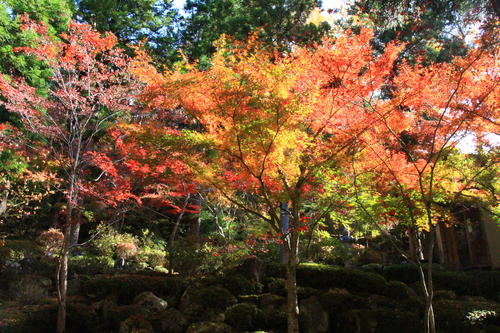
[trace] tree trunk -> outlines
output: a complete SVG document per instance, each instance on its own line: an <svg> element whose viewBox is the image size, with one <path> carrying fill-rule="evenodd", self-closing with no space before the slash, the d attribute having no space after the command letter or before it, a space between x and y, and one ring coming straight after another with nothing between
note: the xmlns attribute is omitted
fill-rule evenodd
<svg viewBox="0 0 500 333"><path fill-rule="evenodd" d="M201 211L202 199L201 195L196 195L195 199L193 200L193 204L200 207L199 213L195 214L191 214L191 217L189 221L189 237L188 237L190 242L193 246L198 247L200 243L200 237L201 215Z"/></svg>
<svg viewBox="0 0 500 333"><path fill-rule="evenodd" d="M64 232L64 238L63 247L61 251L61 255L59 259L56 279L57 283L58 299L57 329L57 333L64 333L66 326L66 310L67 288L68 266L68 258L70 249L71 237L71 221L72 205L73 204L69 203L66 224Z"/></svg>
<svg viewBox="0 0 500 333"><path fill-rule="evenodd" d="M297 290L296 272L299 260L298 255L299 234L294 227L285 235L284 246L286 259L286 273L287 303L287 311L288 333L299 333L299 310ZM298 212L295 212L294 216L298 219ZM294 226L299 225L294 220Z"/></svg>
<svg viewBox="0 0 500 333"><path fill-rule="evenodd" d="M73 219L71 226L70 245L73 246L78 244L80 229L80 219L78 218L74 218L76 219Z"/></svg>
<svg viewBox="0 0 500 333"><path fill-rule="evenodd" d="M430 236L429 245L427 252L428 257L428 261L427 274L425 274L424 269L419 259L414 263L416 263L419 276L419 280L421 285L425 300L424 319L424 333L436 333L435 320L433 306L433 292L432 269L432 260L434 236ZM420 243L417 239L417 245L415 248L417 252L413 255L417 256L418 251L420 251ZM430 233L432 235L434 231L432 226Z"/></svg>
<svg viewBox="0 0 500 333"><path fill-rule="evenodd" d="M429 242L427 252L427 261L428 265L427 270L427 283L428 293L426 299L425 317L424 318L425 322L426 332L431 333L436 333L435 320L433 308L433 257L434 251L435 233L435 229L431 224L429 234Z"/></svg>
<svg viewBox="0 0 500 333"><path fill-rule="evenodd" d="M297 291L296 275L297 263L297 256L296 252L290 250L288 246L286 246L287 252L288 261L286 265L286 270L287 306L287 315L288 333L299 333L299 309Z"/></svg>
<svg viewBox="0 0 500 333"><path fill-rule="evenodd" d="M169 238L169 242L168 244L169 250L168 257L169 255L168 265L169 273L172 274L173 272L173 261L174 263L173 247L174 243L180 223L183 217L190 198L190 194L187 194L181 210L175 222L173 229Z"/></svg>
<svg viewBox="0 0 500 333"><path fill-rule="evenodd" d="M289 209L288 204L289 203L285 202L280 205L280 221L281 231L283 235L287 235L289 231ZM285 249L285 245L283 242L280 246L280 262L281 264L285 264L288 262L287 257L287 252Z"/></svg>
<svg viewBox="0 0 500 333"><path fill-rule="evenodd" d="M7 204L9 191L7 189L3 191L2 197L0 203L0 216L2 216L5 212L6 214L7 208Z"/></svg>

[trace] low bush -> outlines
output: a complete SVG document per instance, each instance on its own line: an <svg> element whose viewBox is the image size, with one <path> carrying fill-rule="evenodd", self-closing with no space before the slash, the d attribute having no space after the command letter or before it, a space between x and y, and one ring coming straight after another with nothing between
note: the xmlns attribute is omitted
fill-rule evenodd
<svg viewBox="0 0 500 333"><path fill-rule="evenodd" d="M225 312L225 322L234 328L240 331L248 331L257 329L259 323L258 316L263 317L260 315L260 311L255 304L249 303L240 303L232 306L228 308Z"/></svg>
<svg viewBox="0 0 500 333"><path fill-rule="evenodd" d="M377 274L349 268L317 264L300 264L297 270L297 281L300 286L307 286L319 289L341 288L345 288L351 291L371 293L384 294L386 287L386 282L384 278Z"/></svg>
<svg viewBox="0 0 500 333"><path fill-rule="evenodd" d="M240 274L233 275L228 275L223 278L223 286L229 290L229 291L235 295L240 295L257 294L263 291L263 285L255 281L252 281Z"/></svg>
<svg viewBox="0 0 500 333"><path fill-rule="evenodd" d="M150 291L160 297L173 296L178 298L187 286L188 282L184 277L162 277L143 275L132 275L125 274L121 275L103 275L92 278L82 283L82 292L87 295L98 297L113 295L117 297L120 304L128 304L132 302L135 296L144 291Z"/></svg>
<svg viewBox="0 0 500 333"><path fill-rule="evenodd" d="M442 332L451 333L467 333L480 332L486 326L500 326L500 304L488 301L474 300L437 300L434 305L437 329Z"/></svg>
<svg viewBox="0 0 500 333"><path fill-rule="evenodd" d="M79 274L103 274L110 273L114 270L115 264L115 260L110 257L85 254L80 256L71 256L68 261L68 264L71 270Z"/></svg>

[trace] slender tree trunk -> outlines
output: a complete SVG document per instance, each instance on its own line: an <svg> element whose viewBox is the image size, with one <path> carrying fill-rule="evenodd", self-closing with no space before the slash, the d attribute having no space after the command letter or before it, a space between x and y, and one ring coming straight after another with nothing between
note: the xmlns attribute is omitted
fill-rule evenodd
<svg viewBox="0 0 500 333"><path fill-rule="evenodd" d="M57 333L64 333L66 326L66 311L67 289L68 265L68 259L70 246L70 242L71 228L68 224L65 229L64 236L64 242L62 251L59 259L57 275L58 289L58 303L57 326Z"/></svg>
<svg viewBox="0 0 500 333"><path fill-rule="evenodd" d="M434 333L436 332L434 312L433 309L433 258L434 250L435 228L431 225L429 233L429 242L427 252L427 260L428 264L427 271L427 282L428 292L426 300L425 315L425 326L428 333Z"/></svg>
<svg viewBox="0 0 500 333"><path fill-rule="evenodd" d="M191 244L197 247L199 246L200 242L200 235L201 217L201 213L202 199L201 195L196 195L195 199L193 200L193 204L200 207L200 211L196 214L192 214L192 218L189 221L189 240ZM218 227L219 227L218 223L216 223Z"/></svg>
<svg viewBox="0 0 500 333"><path fill-rule="evenodd" d="M169 244L168 242L169 251L168 256L169 254L168 266L170 275L173 271L173 264L174 260L173 251L173 247L174 243L180 223L184 215L188 202L189 202L190 194L187 194L181 210L176 220L171 234L169 238Z"/></svg>
<svg viewBox="0 0 500 333"><path fill-rule="evenodd" d="M70 176L70 181L68 191L68 202L66 220L64 231L64 239L63 246L61 250L61 254L59 258L56 277L57 285L58 304L57 325L57 333L64 333L66 329L66 316L67 294L68 264L68 260L70 252L71 246L72 225L73 219L74 203L76 202L78 194L77 191L77 175L74 168L72 173Z"/></svg>
<svg viewBox="0 0 500 333"><path fill-rule="evenodd" d="M283 235L287 235L289 231L289 209L288 204L289 203L285 202L280 205L280 221L281 231ZM285 245L284 243L280 245L280 263L285 265L288 261L288 255L286 249L285 251L286 243Z"/></svg>
<svg viewBox="0 0 500 333"><path fill-rule="evenodd" d="M288 333L299 333L299 309L297 291L296 273L297 265L297 253L289 248L289 246L285 247L287 253L288 261L286 265L286 270L287 304L287 313Z"/></svg>
<svg viewBox="0 0 500 333"><path fill-rule="evenodd" d="M2 216L5 212L6 214L7 209L7 205L9 192L8 189L5 189L3 192L2 197L0 203L0 216Z"/></svg>
<svg viewBox="0 0 500 333"><path fill-rule="evenodd" d="M417 257L416 264L419 277L420 284L424 295L425 300L424 317L424 333L436 333L435 320L433 306L433 290L432 271L432 267L433 243L435 237L431 236L429 246L427 250L428 260L427 274L425 273L424 268L419 259L417 255L420 251L420 244L417 239L415 250L418 252L410 255ZM434 232L433 227L431 227L431 235Z"/></svg>
<svg viewBox="0 0 500 333"><path fill-rule="evenodd" d="M80 229L80 220L79 218L75 218L72 222L71 226L70 245L73 246L78 244Z"/></svg>

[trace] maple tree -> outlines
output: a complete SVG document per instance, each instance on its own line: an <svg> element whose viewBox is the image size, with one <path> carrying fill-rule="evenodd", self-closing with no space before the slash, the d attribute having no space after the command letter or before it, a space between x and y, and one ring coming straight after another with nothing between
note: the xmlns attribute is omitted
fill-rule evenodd
<svg viewBox="0 0 500 333"><path fill-rule="evenodd" d="M134 108L134 81L128 71L127 56L119 49L115 47L117 40L112 34L101 35L86 24L71 23L67 32L60 35L60 39L49 35L47 25L35 23L25 15L22 19L22 29L31 31L37 35L36 44L32 47L22 47L15 50L35 57L46 64L51 72L47 96L42 96L22 78L9 78L4 75L0 76L0 91L4 99L2 103L9 111L20 116L24 123L24 130L32 133L35 138L31 140L30 145L43 149L50 154L50 158L59 162L64 172L64 182L67 207L65 211L66 221L64 228L64 244L60 254L57 275L57 286L59 306L57 332L65 331L65 323L68 257L71 246L77 242L79 223L72 223L79 220L75 216L81 203L81 189L83 172L88 166L87 152L94 149L93 145L103 129L107 127L110 121L117 119Z"/></svg>
<svg viewBox="0 0 500 333"><path fill-rule="evenodd" d="M448 192L455 196L464 191L483 173L494 166L494 162L486 164L468 175L463 172L458 176L454 177L445 161L456 151L456 146L465 135L474 133L479 142L486 140L489 133L494 133L498 127L498 102L500 90L498 83L498 47L485 49L479 45L463 57L455 57L451 63L436 64L426 67L419 65L414 66L404 63L398 68L399 74L394 81L390 99L381 100L377 103L365 101L379 118L378 122L358 138L360 142L360 155L364 155L364 159L358 159L355 173L376 174L376 188L381 193L389 193L398 198L405 215L398 216L410 226L410 246L414 251L409 257L418 267L422 289L426 299L426 303L424 323L426 332L435 332L433 307L432 264L436 224L443 218L442 209L438 203ZM428 245L425 251L428 265L425 272L416 254L422 250L414 235L420 230L428 230ZM396 110L387 115L386 108ZM393 222L397 223L397 219L393 217Z"/></svg>
<svg viewBox="0 0 500 333"><path fill-rule="evenodd" d="M401 48L394 44L388 45L384 54L375 57L369 44L374 34L369 30L363 28L359 34L348 32L335 39L326 39L314 49L298 49L291 55L285 56L266 48L251 36L250 43L219 41L219 50L213 58L213 66L204 72L189 65L184 66L184 70L171 72L166 75L154 74L146 59L134 69L148 85L143 97L150 107L169 109L181 109L203 127L202 131L186 133L190 140L206 145L204 160L188 163L201 182L215 188L227 199L237 206L259 217L264 222L268 223L284 244L286 255L288 302L288 332L298 332L298 312L296 270L299 261L298 250L300 235L305 229L304 203L318 191L317 180L323 168L340 162L356 137L371 127L377 116L363 105L365 99L371 99L384 83ZM283 234L279 210L283 202L289 204L290 230ZM250 193L252 201L238 200L241 192Z"/></svg>

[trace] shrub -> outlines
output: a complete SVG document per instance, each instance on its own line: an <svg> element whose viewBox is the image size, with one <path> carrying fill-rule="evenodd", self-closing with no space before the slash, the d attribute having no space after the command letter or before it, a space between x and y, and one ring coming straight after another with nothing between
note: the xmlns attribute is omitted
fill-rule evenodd
<svg viewBox="0 0 500 333"><path fill-rule="evenodd" d="M115 253L117 245L123 243L131 243L135 244L139 241L132 235L127 233L120 233L111 226L103 224L101 224L97 227L96 232L98 235L92 242L93 248L97 251L98 255L103 256L112 257Z"/></svg>
<svg viewBox="0 0 500 333"><path fill-rule="evenodd" d="M384 278L377 274L349 268L317 264L300 264L297 270L297 278L299 286L308 286L319 289L342 288L346 288L351 291L360 292L384 294L386 282Z"/></svg>
<svg viewBox="0 0 500 333"><path fill-rule="evenodd" d="M124 260L134 256L137 254L137 246L132 242L123 242L116 245L115 252L118 258L122 259Z"/></svg>
<svg viewBox="0 0 500 333"><path fill-rule="evenodd" d="M286 296L287 295L286 284L286 280L281 278L269 278L266 280L267 284L267 289L270 293L282 296Z"/></svg>
<svg viewBox="0 0 500 333"><path fill-rule="evenodd" d="M223 323L213 322L197 322L199 323L194 323L190 325L186 332L187 333L233 333L234 331L231 327Z"/></svg>
<svg viewBox="0 0 500 333"><path fill-rule="evenodd" d="M400 281L397 281L393 280L388 282L386 286L386 290L384 294L385 295L394 299L399 300L405 300L412 297L416 297L416 293L409 287L404 283Z"/></svg>
<svg viewBox="0 0 500 333"><path fill-rule="evenodd" d="M367 308L367 303L366 299L361 297L350 294L347 290L343 289L331 289L319 295L319 301L323 308L327 310L331 314L335 314L340 312L344 312L353 309L360 309Z"/></svg>
<svg viewBox="0 0 500 333"><path fill-rule="evenodd" d="M259 315L259 311L255 304L249 303L240 303L232 306L228 308L225 312L225 321L231 326L236 329L240 331L248 331L256 328L257 324L257 319Z"/></svg>
<svg viewBox="0 0 500 333"><path fill-rule="evenodd" d="M439 330L449 333L464 333L479 332L478 330L481 326L489 324L498 325L500 324L500 304L487 301L480 301L438 300L435 304L436 325ZM482 313L489 313L488 317L478 315ZM484 320L478 320L483 317ZM495 315L491 315L494 311Z"/></svg>
<svg viewBox="0 0 500 333"><path fill-rule="evenodd" d="M222 287L218 286L211 286L204 288L200 289L199 294L200 299L199 300L200 304L205 308L212 308L225 310L228 307L236 303L237 299L226 289Z"/></svg>
<svg viewBox="0 0 500 333"><path fill-rule="evenodd" d="M96 274L109 273L114 270L115 261L111 258L106 256L101 256L91 255L85 254L87 255L69 257L68 264L74 272L81 274Z"/></svg>
<svg viewBox="0 0 500 333"><path fill-rule="evenodd" d="M149 249L144 249L140 250L136 257L136 263L142 268L151 268L153 269L158 266L162 267L166 264L166 260L167 252L157 249L151 249L147 248Z"/></svg>
<svg viewBox="0 0 500 333"><path fill-rule="evenodd" d="M123 304L127 304L132 302L135 296L145 291L150 291L159 297L172 296L178 298L187 286L188 282L185 277L162 277L142 275L132 275L124 274L111 276L107 275L103 275L92 278L82 283L82 292L85 294L98 297L113 295L117 297L119 303Z"/></svg>
<svg viewBox="0 0 500 333"><path fill-rule="evenodd" d="M235 295L256 294L262 292L263 286L259 283L255 281L251 281L240 274L235 274L233 275L229 275L224 277L223 282L224 287L228 289L232 293Z"/></svg>
<svg viewBox="0 0 500 333"><path fill-rule="evenodd" d="M64 234L59 230L54 228L50 228L42 233L37 239L38 244L42 246L45 256L50 256L58 253L62 246L64 241Z"/></svg>

